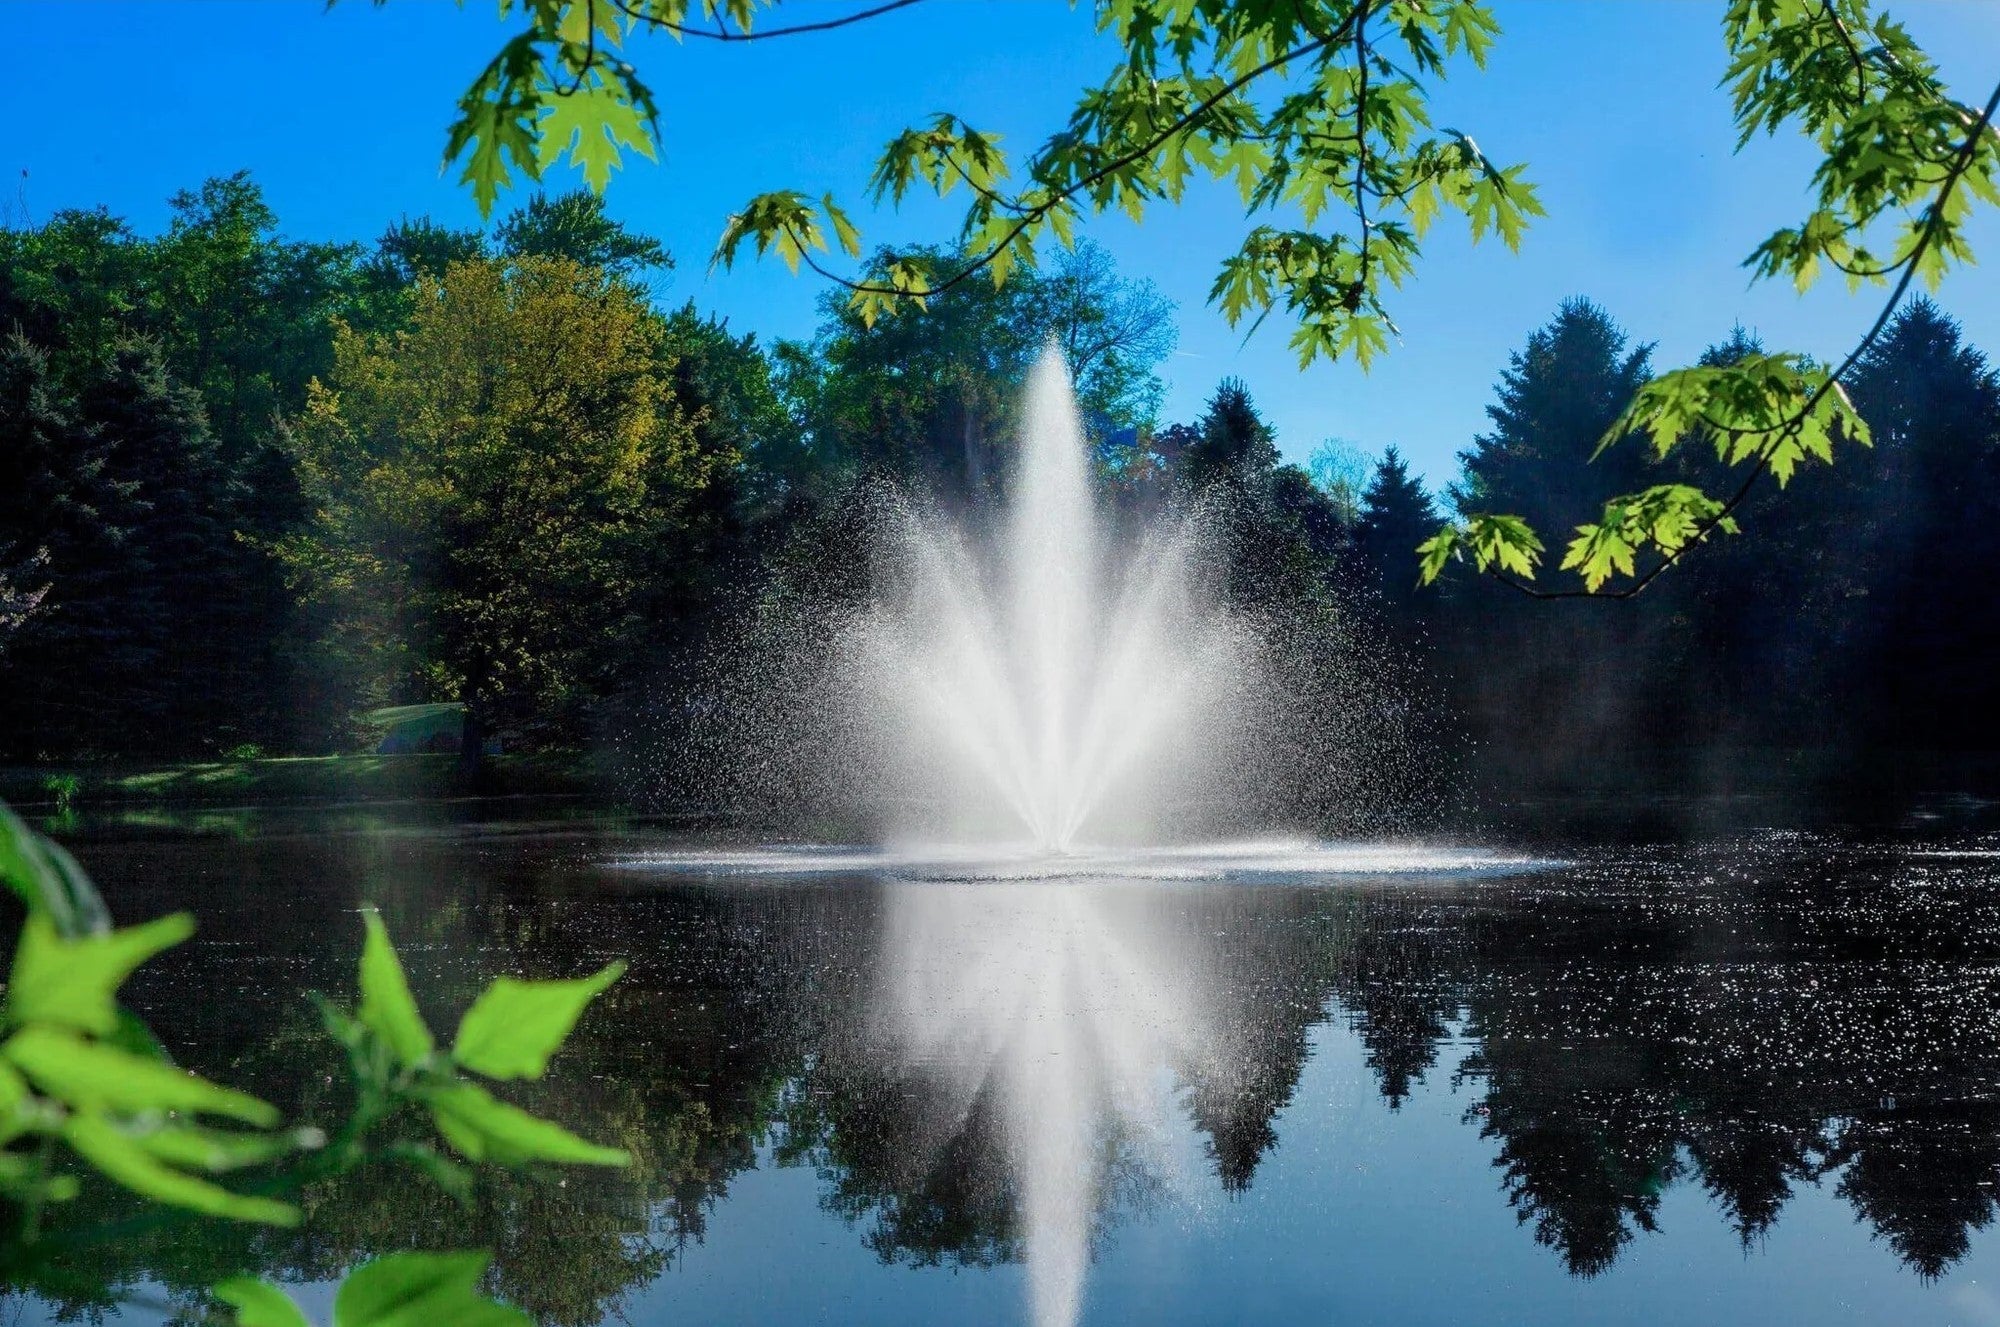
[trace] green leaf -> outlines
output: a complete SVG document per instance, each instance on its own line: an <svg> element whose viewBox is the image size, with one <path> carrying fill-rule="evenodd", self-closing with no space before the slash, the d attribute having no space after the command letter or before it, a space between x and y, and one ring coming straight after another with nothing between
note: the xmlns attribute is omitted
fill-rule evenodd
<svg viewBox="0 0 2000 1327"><path fill-rule="evenodd" d="M252 1096L217 1085L160 1061L135 1056L52 1027L38 1026L22 1030L0 1047L0 1054L23 1072L43 1092L77 1109L127 1112L187 1112L216 1115L267 1128L279 1121L276 1109Z"/></svg>
<svg viewBox="0 0 2000 1327"><path fill-rule="evenodd" d="M336 1292L333 1327L530 1327L533 1320L520 1310L491 1300L481 1294L478 1287L492 1256L482 1250L456 1253L399 1252L374 1260L351 1273Z"/></svg>
<svg viewBox="0 0 2000 1327"><path fill-rule="evenodd" d="M129 1189L160 1202L217 1217L282 1226L297 1225L300 1215L297 1208L277 1200L236 1194L207 1181L180 1172L158 1160L112 1122L96 1112L88 1111L73 1115L63 1128L64 1138L75 1151L104 1175Z"/></svg>
<svg viewBox="0 0 2000 1327"><path fill-rule="evenodd" d="M0 803L0 876L31 912L48 916L60 936L77 937L110 929L109 916L91 881L70 855L58 845L35 833L7 807Z"/></svg>
<svg viewBox="0 0 2000 1327"><path fill-rule="evenodd" d="M15 1025L48 1024L109 1037L120 1024L115 994L129 974L150 957L189 938L195 927L189 914L174 914L134 928L64 940L48 913L35 912L25 921L7 990L6 1018Z"/></svg>
<svg viewBox="0 0 2000 1327"><path fill-rule="evenodd" d="M835 233L837 243L849 257L859 257L861 249L859 232L845 212L835 203L832 193L822 196L822 207Z"/></svg>
<svg viewBox="0 0 2000 1327"><path fill-rule="evenodd" d="M1452 558L1457 555L1461 534L1458 526L1448 525L1443 527L1434 535L1417 546L1415 550L1420 559L1419 572L1420 584L1427 585L1434 583Z"/></svg>
<svg viewBox="0 0 2000 1327"><path fill-rule="evenodd" d="M310 1321L286 1293L271 1283L242 1275L215 1284L211 1293L219 1300L235 1309L234 1327L311 1327Z"/></svg>
<svg viewBox="0 0 2000 1327"><path fill-rule="evenodd" d="M459 117L450 127L444 156L447 164L465 155L467 161L459 182L471 185L482 218L490 214L500 190L511 182L510 162L530 180L540 176L535 125L541 102L537 83L542 67L535 31L513 37L459 100Z"/></svg>
<svg viewBox="0 0 2000 1327"><path fill-rule="evenodd" d="M466 1013L459 1026L451 1053L460 1066L494 1079L539 1078L545 1072L549 1057L559 1048L590 1001L621 976L626 965L615 962L588 978L562 981L526 981L504 976L493 981Z"/></svg>
<svg viewBox="0 0 2000 1327"><path fill-rule="evenodd" d="M474 1173L471 1168L454 1161L426 1143L398 1142L387 1145L382 1152L383 1158L405 1161L423 1172L442 1190L461 1204L470 1204L473 1195Z"/></svg>
<svg viewBox="0 0 2000 1327"><path fill-rule="evenodd" d="M555 1124L501 1101L473 1083L462 1083L430 1093L426 1098L439 1131L454 1149L471 1161L490 1161L507 1165L538 1161L593 1165L624 1166L631 1162L625 1151L591 1144Z"/></svg>
<svg viewBox="0 0 2000 1327"><path fill-rule="evenodd" d="M632 104L621 87L606 85L583 86L565 96L560 90L545 95L541 104L544 113L539 124L538 160L543 168L555 163L568 150L568 163L580 168L590 189L601 194L608 185L612 172L623 164L621 144L656 162L657 158L648 119Z"/></svg>
<svg viewBox="0 0 2000 1327"><path fill-rule="evenodd" d="M1502 514L1481 514L1468 517L1463 538L1471 546L1476 566L1483 572L1493 565L1526 579L1532 579L1544 545L1526 521L1517 516Z"/></svg>
<svg viewBox="0 0 2000 1327"><path fill-rule="evenodd" d="M196 1125L171 1124L153 1130L134 1130L131 1136L148 1154L179 1169L214 1173L270 1163L302 1147L321 1142L316 1129L282 1133L250 1133L212 1129Z"/></svg>
<svg viewBox="0 0 2000 1327"><path fill-rule="evenodd" d="M149 1027L130 1010L121 1004L115 1009L115 1024L110 1033L104 1035L102 1040L108 1045L136 1056L171 1063L171 1058Z"/></svg>
<svg viewBox="0 0 2000 1327"><path fill-rule="evenodd" d="M404 1066L413 1067L428 1059L434 1052L434 1041L412 997L404 970L378 912L370 907L363 912L366 935L360 969L361 1004L358 1015L360 1022L383 1039Z"/></svg>

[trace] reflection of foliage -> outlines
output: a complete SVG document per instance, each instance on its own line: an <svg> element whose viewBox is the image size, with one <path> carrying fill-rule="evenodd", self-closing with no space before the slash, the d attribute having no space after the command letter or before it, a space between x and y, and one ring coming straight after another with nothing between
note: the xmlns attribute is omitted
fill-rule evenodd
<svg viewBox="0 0 2000 1327"><path fill-rule="evenodd" d="M1162 891L1147 898L1202 957L1226 1052L1211 1064L1169 1066L1224 1186L1255 1188L1329 1001L1359 1036L1385 1097L1398 1102L1444 1050L1500 1163L1502 1192L1565 1267L1600 1273L1647 1236L1668 1186L1699 1183L1746 1243L1773 1229L1797 1190L1825 1182L1913 1273L1948 1271L1996 1215L2000 1130L1976 1099L2000 1065L1990 982L1979 971L1924 963L1885 983L1882 946L1984 964L2000 931L2000 903L1967 888L1964 869L1930 866L1884 881L1825 862L1838 847L1811 838L1755 862L1766 887L1728 882L1743 860L1727 850L1674 867L1641 856L1611 872L1454 886ZM433 1017L474 997L473 964L534 972L593 970L612 952L632 955L633 971L595 1004L546 1079L508 1088L520 1105L633 1153L631 1169L569 1172L560 1188L531 1173L482 1170L465 1204L387 1164L305 1187L298 1230L151 1221L104 1186L91 1186L64 1216L122 1231L115 1242L65 1244L62 1273L44 1266L31 1283L78 1310L147 1281L195 1314L215 1280L248 1270L284 1281L326 1281L384 1251L491 1247L488 1289L549 1323L584 1327L665 1268L768 1141L776 1162L815 1168L825 1205L886 1261L971 1268L1018 1258L1021 1236L992 1102L949 1100L920 1072L883 1065L871 1051L865 983L880 913L872 890L714 887L577 896L572 859L440 847L434 835L368 837L369 850L323 853L298 842L181 844L194 870L256 850L276 875L319 862L332 877L325 896L302 893L298 926L307 937L366 894L386 900L418 1006ZM337 1052L298 1010L245 1004L242 1017L174 1029L205 1072L305 1106L306 1118L338 1118L348 1107ZM1113 1158L1097 1216L1101 1231L1148 1202L1143 1166ZM192 989L224 990L247 979L232 945L181 952ZM277 971L317 975L314 943L271 955ZM245 898L217 903L245 931L265 925L264 903ZM147 987L146 1006L179 1003L180 988Z"/></svg>
<svg viewBox="0 0 2000 1327"><path fill-rule="evenodd" d="M235 1170L264 1170L263 1188L290 1190L386 1157L414 1164L463 1201L474 1175L423 1141L371 1141L370 1132L400 1113L421 1107L453 1150L469 1162L629 1165L627 1153L586 1143L559 1125L495 1098L467 1076L538 1080L587 1004L624 970L617 963L582 981L495 980L468 1009L449 1052L437 1051L378 915L368 909L358 1015L323 1006L324 1022L348 1054L356 1096L346 1125L325 1154L287 1172L269 1170L297 1148L316 1148L326 1141L319 1129L277 1130L278 1112L266 1102L174 1066L149 1028L119 1002L119 991L140 965L193 933L186 913L115 931L92 882L62 848L41 839L0 806L0 877L28 911L7 983L0 1065L0 1193L18 1209L18 1219L0 1245L0 1262L11 1284L41 1285L59 1296L73 1286L88 1305L115 1303L114 1280L79 1267L64 1243L105 1241L106 1229L45 1232L45 1208L81 1199L87 1178L110 1179L140 1206L124 1228L110 1227L109 1244L158 1222L160 1208L280 1228L299 1224L302 1208L277 1196L224 1188L210 1177ZM490 1254L394 1255L369 1262L348 1276L335 1299L338 1327L384 1327L415 1318L526 1327L526 1317L478 1292ZM243 1327L287 1327L306 1321L282 1291L249 1277L208 1278ZM86 1177L58 1167L59 1146L90 1168Z"/></svg>
<svg viewBox="0 0 2000 1327"><path fill-rule="evenodd" d="M933 1112L908 1109L931 1085L870 1074L839 1075L823 1070L810 1074L788 1100L777 1158L781 1164L813 1166L826 1187L822 1205L852 1224L867 1224L863 1241L883 1262L904 1261L913 1266L984 1267L1017 1260L1020 1255L1013 1184L999 1158L1003 1147L989 1094L983 1093L960 1118L938 1118Z"/></svg>

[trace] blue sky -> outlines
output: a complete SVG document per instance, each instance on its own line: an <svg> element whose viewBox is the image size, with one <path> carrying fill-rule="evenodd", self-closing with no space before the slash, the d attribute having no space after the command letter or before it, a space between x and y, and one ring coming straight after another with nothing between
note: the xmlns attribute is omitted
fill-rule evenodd
<svg viewBox="0 0 2000 1327"><path fill-rule="evenodd" d="M1242 375L1293 458L1335 435L1374 451L1396 442L1434 482L1451 476L1455 454L1480 428L1505 356L1569 294L1595 297L1639 339L1657 341L1663 362L1685 362L1740 320L1775 345L1834 355L1872 318L1876 297L1829 286L1801 299L1784 285L1749 286L1739 262L1766 233L1803 215L1812 155L1799 140L1761 141L1733 155L1716 0L1495 0L1506 30L1487 71L1466 73L1439 92L1435 120L1471 132L1496 159L1528 162L1551 215L1532 228L1519 256L1440 227L1414 283L1392 305L1404 340L1368 374L1347 363L1298 371L1278 316L1246 344L1204 301L1214 269L1247 227L1232 193L1211 189L1136 226L1121 217L1095 221L1086 232L1113 252L1125 273L1150 278L1180 306L1181 348L1166 367L1169 417L1191 417L1222 375ZM102 202L146 232L163 225L168 195L207 176L250 168L294 237L371 240L396 215L426 213L457 225L477 222L470 196L437 168L455 96L508 34L486 1L344 0L329 12L316 0L16 0L7 7L13 45L0 86L0 180L23 183L30 216ZM856 203L875 153L900 126L948 109L1024 151L1059 125L1076 91L1108 69L1113 53L1093 31L1089 7L1058 0L931 0L847 30L744 47L639 38L630 53L662 98L666 144L660 165L637 161L610 188L612 213L665 241L680 261L662 298L693 301L767 337L809 335L821 286L770 261L710 275L706 260L728 211L765 188L830 189ZM2000 3L1985 0L1904 0L1889 6L1938 59L1961 98L1977 100L2000 78ZM1989 265L1953 276L1939 296L1976 342L2000 354L2000 226L1987 217L1973 234ZM940 239L948 214L934 205L863 222L871 241ZM829 15L857 7L848 0L792 0L788 8Z"/></svg>

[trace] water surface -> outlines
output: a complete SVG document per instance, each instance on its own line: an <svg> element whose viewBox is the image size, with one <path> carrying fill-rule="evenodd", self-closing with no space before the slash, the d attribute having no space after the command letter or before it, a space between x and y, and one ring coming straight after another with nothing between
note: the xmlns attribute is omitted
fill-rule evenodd
<svg viewBox="0 0 2000 1327"><path fill-rule="evenodd" d="M1298 853L1203 870L990 871L920 853L860 854L792 846L745 866L744 850L633 823L501 819L480 807L383 819L361 812L212 819L192 835L118 830L78 834L76 847L122 920L193 905L203 932L134 980L133 1000L185 1062L325 1123L339 1115L339 1078L303 993L350 992L362 901L383 907L432 1023L444 1029L493 974L573 975L623 956L631 973L592 1010L547 1083L509 1095L641 1158L634 1172L491 1178L467 1207L386 1165L310 1195L300 1232L168 1222L69 1247L19 1306L30 1323L99 1306L141 1323L199 1306L199 1286L246 1268L298 1285L310 1304L352 1263L395 1247L498 1247L496 1289L550 1323L1578 1323L2000 1323L2000 1243L1990 1228L2000 1187L2000 836L1939 820L1874 834L1746 828L1636 844L1593 834L1518 847L1345 849L1348 870L1304 875ZM121 1216L101 1197L70 1220Z"/></svg>

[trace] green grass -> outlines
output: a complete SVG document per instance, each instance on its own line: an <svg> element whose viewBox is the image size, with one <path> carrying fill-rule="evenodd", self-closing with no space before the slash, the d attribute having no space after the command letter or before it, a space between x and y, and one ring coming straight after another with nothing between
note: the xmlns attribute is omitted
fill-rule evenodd
<svg viewBox="0 0 2000 1327"><path fill-rule="evenodd" d="M203 804L422 799L464 795L470 791L461 784L455 755L361 755L267 758L158 764L51 765L0 767L0 800L26 807L52 801L51 780L75 777L74 803L80 807L111 803ZM592 781L586 758L571 754L487 757L487 776L477 791L484 794L572 794L590 791Z"/></svg>

